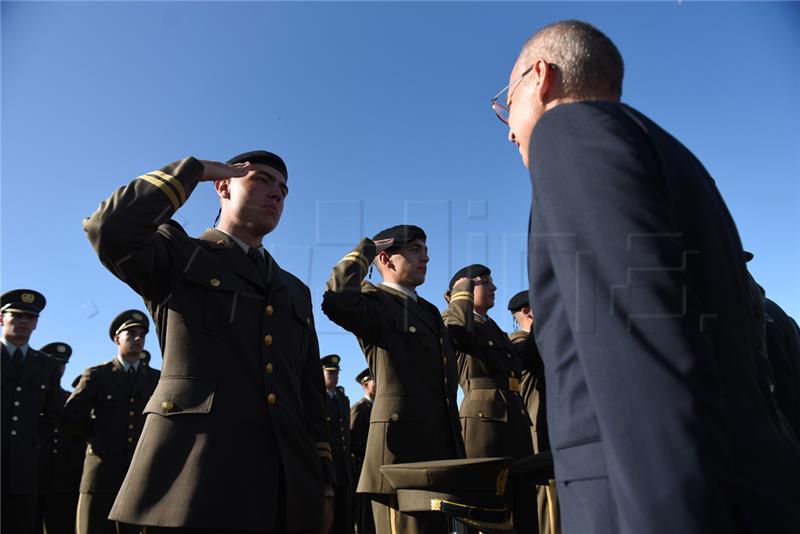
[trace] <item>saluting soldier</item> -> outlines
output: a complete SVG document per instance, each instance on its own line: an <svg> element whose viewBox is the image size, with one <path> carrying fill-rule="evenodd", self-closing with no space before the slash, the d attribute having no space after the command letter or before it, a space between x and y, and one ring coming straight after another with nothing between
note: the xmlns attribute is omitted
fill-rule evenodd
<svg viewBox="0 0 800 534"><path fill-rule="evenodd" d="M327 396L327 413L326 417L336 477L334 508L334 520L329 532L347 534L353 532L352 510L353 470L350 455L350 437L349 400L345 394L344 388L338 385L340 369L340 356L332 354L325 356L321 360Z"/></svg>
<svg viewBox="0 0 800 534"><path fill-rule="evenodd" d="M523 364L522 358L508 337L487 314L494 305L496 287L493 282L490 269L484 265L474 264L461 269L452 277L445 297L449 305L443 316L456 350L461 385L464 395L460 413L466 450L468 458L509 456L519 460L534 453L530 431L531 422L521 396L520 382ZM515 531L524 534L538 532L538 521L535 514L535 487L530 484L519 483L513 489L513 520Z"/></svg>
<svg viewBox="0 0 800 534"><path fill-rule="evenodd" d="M42 422L39 494L37 506L37 531L47 534L74 534L75 530L77 505L84 458L85 443L83 439L63 429L60 421L56 424L52 421ZM53 342L42 347L40 351L50 356L57 364L59 371L59 378L63 377L64 371L72 353L72 348L65 342ZM59 405L63 407L70 395L69 391L58 386Z"/></svg>
<svg viewBox="0 0 800 534"><path fill-rule="evenodd" d="M109 329L109 337L117 346L117 353L113 359L85 370L76 388L67 401L63 415L63 425L88 441L81 480L76 523L77 534L120 533L138 533L138 528L124 524L117 525L107 517L130 464L144 424L143 411L159 380L159 372L140 364L140 356L149 329L149 320L143 311L132 309L120 313L112 322Z"/></svg>
<svg viewBox="0 0 800 534"><path fill-rule="evenodd" d="M424 282L428 260L425 231L414 225L399 225L379 232L373 239L365 238L334 267L323 298L322 309L331 320L356 335L379 387L376 392L365 456L357 492L371 495L376 530L380 533L443 532L446 527L445 519L431 513L409 515L398 510L395 488L380 472L380 465L428 460L463 458L464 452L456 404L457 372L454 352L446 329L436 308L417 294L415 289ZM363 281L373 260L385 281L377 287Z"/></svg>
<svg viewBox="0 0 800 534"><path fill-rule="evenodd" d="M534 453L550 450L546 416L546 399L543 364L532 333L534 319L529 303L529 290L523 290L514 295L508 303L508 309L519 329L508 336L511 341L523 347L523 351L532 351L534 358L530 365L522 367L521 393L532 422L531 433ZM557 494L554 480L550 480L548 485L537 486L537 508L540 534L556 534L560 533Z"/></svg>
<svg viewBox="0 0 800 534"><path fill-rule="evenodd" d="M239 154L226 164L187 158L141 176L112 194L83 225L103 265L142 296L156 324L163 356L162 379L145 410L147 417L142 437L111 513L114 520L145 526L148 534L202 529L206 533L240 531L279 532L327 532L331 518L334 475L325 421L325 393L309 289L298 279L280 267L263 247L263 238L278 225L288 190L286 165L280 157L264 150ZM170 217L186 202L198 183L211 180L220 202L219 226L193 239Z"/></svg>
<svg viewBox="0 0 800 534"><path fill-rule="evenodd" d="M46 303L45 297L39 292L27 289L18 289L4 293L0 298L0 315L2 354L2 436L0 440L2 451L2 509L0 526L3 533L27 534L34 532L39 474L39 450L41 422L51 423L57 419L60 409L58 391L59 378L57 365L46 355L28 346L30 338L37 325L39 315Z"/></svg>
<svg viewBox="0 0 800 534"><path fill-rule="evenodd" d="M350 409L350 452L354 467L355 481L359 479L364 459L370 425L370 418L375 395L375 381L369 369L366 368L356 376L355 380L363 388L364 394ZM356 527L358 534L373 534L375 530L371 507L371 502L368 496L363 494L356 494L354 498L354 504L353 508Z"/></svg>

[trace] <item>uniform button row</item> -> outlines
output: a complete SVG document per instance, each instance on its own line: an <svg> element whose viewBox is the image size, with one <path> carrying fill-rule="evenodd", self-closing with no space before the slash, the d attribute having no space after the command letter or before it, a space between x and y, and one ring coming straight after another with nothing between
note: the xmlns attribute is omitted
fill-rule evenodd
<svg viewBox="0 0 800 534"><path fill-rule="evenodd" d="M270 335L266 335L264 338L265 345L270 346L273 342L273 337Z"/></svg>
<svg viewBox="0 0 800 534"><path fill-rule="evenodd" d="M14 436L17 435L16 429L15 431L13 428L10 432L10 435Z"/></svg>
<svg viewBox="0 0 800 534"><path fill-rule="evenodd" d="M13 403L15 407L16 407L20 406L20 402L18 401L14 401L14 403Z"/></svg>
<svg viewBox="0 0 800 534"><path fill-rule="evenodd" d="M14 415L13 417L12 415L12 421L16 421L18 420L18 416Z"/></svg>
<svg viewBox="0 0 800 534"><path fill-rule="evenodd" d="M277 398L275 394L274 393L270 393L267 397L267 401L269 405L273 405L277 402Z"/></svg>
<svg viewBox="0 0 800 534"><path fill-rule="evenodd" d="M272 374L274 370L274 367L272 363L268 363L265 368L267 374Z"/></svg>
<svg viewBox="0 0 800 534"><path fill-rule="evenodd" d="M58 452L58 449L53 449L52 453L53 452L55 454L59 453Z"/></svg>
<svg viewBox="0 0 800 534"><path fill-rule="evenodd" d="M267 305L265 309L265 314L268 316L272 316L274 312L274 309L272 305Z"/></svg>
<svg viewBox="0 0 800 534"><path fill-rule="evenodd" d="M132 443L133 442L133 438L131 437L128 438L128 443Z"/></svg>

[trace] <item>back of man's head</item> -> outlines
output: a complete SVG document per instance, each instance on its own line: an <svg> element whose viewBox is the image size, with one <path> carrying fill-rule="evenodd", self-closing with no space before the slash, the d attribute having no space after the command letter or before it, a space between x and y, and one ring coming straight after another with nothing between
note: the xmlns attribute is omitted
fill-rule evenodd
<svg viewBox="0 0 800 534"><path fill-rule="evenodd" d="M624 67L622 56L612 41L595 27L585 22L574 20L564 20L545 26L535 33L524 45L518 61L525 67L530 64L535 57L541 57L549 63L555 65L560 75L563 97L576 100L619 100L621 96Z"/></svg>

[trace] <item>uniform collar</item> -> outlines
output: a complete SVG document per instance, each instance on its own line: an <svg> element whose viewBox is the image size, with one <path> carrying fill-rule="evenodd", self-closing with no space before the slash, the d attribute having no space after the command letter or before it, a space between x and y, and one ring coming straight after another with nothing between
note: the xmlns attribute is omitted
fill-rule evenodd
<svg viewBox="0 0 800 534"><path fill-rule="evenodd" d="M216 228L216 230L226 235L227 236L241 247L243 251L247 254L252 247L239 238L220 229L221 228ZM263 254L264 251L263 244L254 248Z"/></svg>
<svg viewBox="0 0 800 534"><path fill-rule="evenodd" d="M118 354L116 358L122 367L125 372L128 372L130 366L133 366L136 371L138 371L139 363L138 359L135 363L130 363L126 361Z"/></svg>
<svg viewBox="0 0 800 534"><path fill-rule="evenodd" d="M0 336L0 341L5 347L9 354L13 356L16 349L21 349L23 356L23 361L27 353L30 344L26 343L18 347L9 342L6 338Z"/></svg>
<svg viewBox="0 0 800 534"><path fill-rule="evenodd" d="M419 296L413 291L405 287L398 284L384 281L383 284L384 285L402 293L411 298L416 302Z"/></svg>

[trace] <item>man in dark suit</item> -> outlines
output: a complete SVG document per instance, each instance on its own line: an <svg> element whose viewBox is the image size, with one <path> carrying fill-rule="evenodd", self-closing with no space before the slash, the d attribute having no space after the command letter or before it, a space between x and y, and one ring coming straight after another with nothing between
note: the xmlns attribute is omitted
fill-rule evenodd
<svg viewBox="0 0 800 534"><path fill-rule="evenodd" d="M329 532L333 534L352 534L353 530L352 511L353 469L350 453L350 437L349 400L346 395L343 387L338 385L340 370L340 357L334 353L321 358L321 362L327 396L326 418L336 477L333 524Z"/></svg>
<svg viewBox="0 0 800 534"><path fill-rule="evenodd" d="M360 476L365 455L370 424L370 418L375 395L375 379L367 367L355 377L356 382L363 388L364 394L350 409L350 451L354 469L354 479L357 483ZM357 494L354 498L353 513L358 534L374 534L375 530L370 498L363 494Z"/></svg>
<svg viewBox="0 0 800 534"><path fill-rule="evenodd" d="M37 507L37 531L47 534L75 534L76 513L84 459L85 443L83 439L65 431L60 422L56 424L52 421L47 422L43 421L41 433L39 492ZM72 349L67 343L55 342L43 346L40 351L48 355L57 363L59 370L59 377L63 377L64 372L72 353ZM59 405L63 407L71 393L59 386Z"/></svg>
<svg viewBox="0 0 800 534"><path fill-rule="evenodd" d="M456 349L460 384L464 394L460 413L467 458L494 457L510 457L520 460L533 454L530 429L531 423L521 395L520 381L523 367L531 367L531 358L525 358L507 336L487 314L493 306L496 288L489 268L478 263L461 268L452 278L445 296L449 306L442 316ZM512 489L512 511L514 530L520 534L538 533L538 521L533 503L535 499L535 486L521 479Z"/></svg>
<svg viewBox="0 0 800 534"><path fill-rule="evenodd" d="M58 366L45 354L29 347L30 338L37 325L39 315L46 303L45 297L39 292L27 289L20 289L7 292L0 296L0 325L2 329L0 340L2 355L2 436L0 442L2 449L2 508L0 515L0 528L2 532L26 534L34 532L40 460L39 453L40 434L42 423L53 424L60 413L58 377Z"/></svg>
<svg viewBox="0 0 800 534"><path fill-rule="evenodd" d="M325 422L325 396L309 290L299 279L280 268L262 245L263 237L277 227L288 191L286 166L279 156L262 150L238 155L225 164L188 157L142 176L116 191L83 225L103 265L142 296L155 321L163 356L162 377L145 411L147 417L140 442L111 514L114 520L145 526L148 533L204 529L207 533L232 531L293 532L327 532L332 514L333 472ZM221 204L219 226L193 239L171 218L200 182L212 181Z"/></svg>
<svg viewBox="0 0 800 534"><path fill-rule="evenodd" d="M399 511L395 489L379 470L382 465L430 460L464 458L464 452L456 403L457 373L455 355L446 329L436 307L417 295L415 289L424 282L428 259L425 233L421 228L410 225L400 225L379 232L373 239L365 238L334 267L323 298L322 310L332 321L356 335L378 384L363 467L356 492L371 494L376 531L380 533L441 533L446 527L445 519L433 513L409 514ZM373 260L385 281L377 287L363 281Z"/></svg>
<svg viewBox="0 0 800 534"><path fill-rule="evenodd" d="M617 533L800 532L800 449L780 430L757 384L756 350L742 249L736 227L711 177L687 148L642 114L620 102L624 62L614 44L598 30L580 21L563 21L543 28L526 43L513 69L505 100L492 100L497 113L509 126L509 140L515 143L531 175L533 190L529 251L531 305L537 312L534 334L545 364L550 435L565 534Z"/></svg>
<svg viewBox="0 0 800 534"><path fill-rule="evenodd" d="M137 534L139 529L128 524L117 524L107 517L130 464L144 425L143 411L155 390L160 373L141 364L139 356L142 351L150 321L142 310L125 310L112 321L109 330L109 337L117 346L117 353L113 359L85 370L76 388L67 400L61 424L88 442L85 452L77 511L76 534Z"/></svg>

